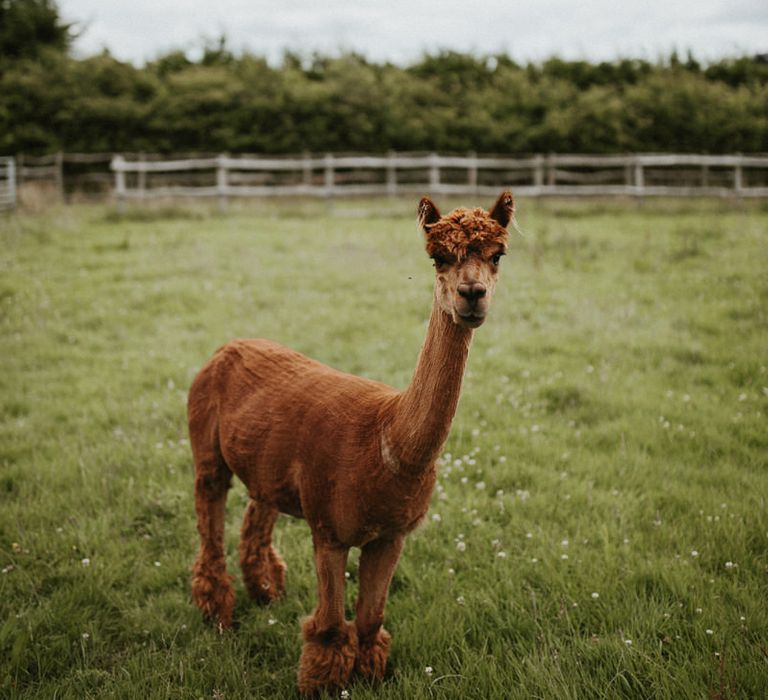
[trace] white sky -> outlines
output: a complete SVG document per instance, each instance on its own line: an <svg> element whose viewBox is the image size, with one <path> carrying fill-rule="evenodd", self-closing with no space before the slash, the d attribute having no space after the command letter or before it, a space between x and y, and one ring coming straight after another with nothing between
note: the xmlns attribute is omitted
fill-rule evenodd
<svg viewBox="0 0 768 700"><path fill-rule="evenodd" d="M412 61L426 52L447 49L485 54L503 51L518 61L539 60L555 55L571 59L608 60L620 57L658 58L676 48L682 55L690 48L698 58L713 59L725 56L768 52L768 0L524 0L282 0L274 3L263 0L218 0L214 2L175 0L58 0L63 20L78 23L84 31L74 46L79 55L89 55L108 48L115 57L140 64L172 49L182 49L197 58L205 37L212 39L226 33L230 48L236 52L245 49L278 62L285 47L306 55L315 50L331 53L350 48L374 59L401 63Z"/></svg>

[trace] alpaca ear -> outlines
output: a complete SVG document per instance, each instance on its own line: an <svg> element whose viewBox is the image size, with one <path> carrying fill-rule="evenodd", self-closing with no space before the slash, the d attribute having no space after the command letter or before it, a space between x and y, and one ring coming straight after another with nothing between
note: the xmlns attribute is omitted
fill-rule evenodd
<svg viewBox="0 0 768 700"><path fill-rule="evenodd" d="M511 192L505 190L499 197L490 213L491 218L498 222L503 227L506 229L514 214L514 200Z"/></svg>
<svg viewBox="0 0 768 700"><path fill-rule="evenodd" d="M418 208L418 219L419 225L423 228L438 221L441 216L439 211L430 198L425 196L420 201Z"/></svg>

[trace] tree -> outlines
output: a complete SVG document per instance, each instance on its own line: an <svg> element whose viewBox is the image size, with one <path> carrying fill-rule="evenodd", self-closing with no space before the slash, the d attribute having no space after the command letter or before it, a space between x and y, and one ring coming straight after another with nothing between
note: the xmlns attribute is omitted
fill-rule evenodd
<svg viewBox="0 0 768 700"><path fill-rule="evenodd" d="M63 52L68 49L73 38L72 25L62 23L55 0L0 0L0 56L4 59L35 58L48 48Z"/></svg>

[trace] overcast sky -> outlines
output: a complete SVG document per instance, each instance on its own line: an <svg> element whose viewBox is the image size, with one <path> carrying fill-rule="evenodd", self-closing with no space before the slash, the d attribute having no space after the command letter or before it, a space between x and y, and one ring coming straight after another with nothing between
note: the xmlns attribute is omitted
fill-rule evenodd
<svg viewBox="0 0 768 700"><path fill-rule="evenodd" d="M404 63L441 48L485 54L503 51L519 61L536 61L554 55L573 59L608 60L620 57L640 57L654 60L675 48L683 54L690 48L698 58L711 59L727 56L768 52L768 0L581 0L506 0L282 0L274 3L261 0L218 0L211 2L176 0L59 0L60 11L65 21L78 23L83 33L74 46L79 55L89 55L107 48L117 58L140 64L172 49L183 49L196 58L205 39L225 34L233 51L248 50L277 62L286 48L305 54L353 49L373 59Z"/></svg>

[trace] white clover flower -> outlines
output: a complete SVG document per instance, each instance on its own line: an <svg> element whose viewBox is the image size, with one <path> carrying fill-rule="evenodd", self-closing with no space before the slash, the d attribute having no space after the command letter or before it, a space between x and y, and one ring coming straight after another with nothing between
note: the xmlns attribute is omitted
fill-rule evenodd
<svg viewBox="0 0 768 700"><path fill-rule="evenodd" d="M695 558L699 556L699 552L696 550L692 550L691 553L691 557Z"/></svg>
<svg viewBox="0 0 768 700"><path fill-rule="evenodd" d="M85 632L83 633L82 634L82 639L87 641L90 637L89 633Z"/></svg>
<svg viewBox="0 0 768 700"><path fill-rule="evenodd" d="M478 490L484 490L486 487L486 485L484 481L480 481L475 484L475 488Z"/></svg>
<svg viewBox="0 0 768 700"><path fill-rule="evenodd" d="M347 700L350 696L349 690L343 689L340 694L340 698L343 700Z"/></svg>
<svg viewBox="0 0 768 700"><path fill-rule="evenodd" d="M267 622L268 622L269 625L273 625L277 623L277 621L275 618L271 617L269 617Z"/></svg>
<svg viewBox="0 0 768 700"><path fill-rule="evenodd" d="M456 543L456 549L460 552L464 552L466 549L466 544L464 541L460 541Z"/></svg>
<svg viewBox="0 0 768 700"><path fill-rule="evenodd" d="M424 670L424 671L426 675L430 676L432 675L434 671L432 667L430 666L426 666Z"/></svg>
<svg viewBox="0 0 768 700"><path fill-rule="evenodd" d="M567 554L562 554L560 558L562 559L560 560L567 560L569 558Z"/></svg>
<svg viewBox="0 0 768 700"><path fill-rule="evenodd" d="M161 562L159 561L155 561L154 564L155 567L159 567L161 566Z"/></svg>
<svg viewBox="0 0 768 700"><path fill-rule="evenodd" d="M625 639L624 641L625 645L630 646L632 645L632 640L630 639Z"/></svg>
<svg viewBox="0 0 768 700"><path fill-rule="evenodd" d="M736 566L733 562L729 561L725 562L725 568L728 569L732 569Z"/></svg>
<svg viewBox="0 0 768 700"><path fill-rule="evenodd" d="M535 563L534 564L538 562L538 559L536 557L532 557L534 558L531 558L531 563Z"/></svg>
<svg viewBox="0 0 768 700"><path fill-rule="evenodd" d="M464 605L465 604L465 600L464 597L460 595L456 598L456 602L460 605Z"/></svg>
<svg viewBox="0 0 768 700"><path fill-rule="evenodd" d="M87 567L90 566L90 562L91 563L89 558L84 558L81 560L81 564L83 567Z"/></svg>
<svg viewBox="0 0 768 700"><path fill-rule="evenodd" d="M713 635L714 633L712 629L706 629L705 632L708 635Z"/></svg>
<svg viewBox="0 0 768 700"><path fill-rule="evenodd" d="M561 545L563 546L567 546L569 545L569 541L568 539L564 539L561 541Z"/></svg>
<svg viewBox="0 0 768 700"><path fill-rule="evenodd" d="M432 521L438 523L442 521L442 516L438 513L434 513L431 517Z"/></svg>
<svg viewBox="0 0 768 700"><path fill-rule="evenodd" d="M496 556L499 558L503 558L502 559L507 557L507 553L503 551L499 551Z"/></svg>
<svg viewBox="0 0 768 700"><path fill-rule="evenodd" d="M501 455L499 458L499 462L504 463L507 461L507 457L505 455Z"/></svg>
<svg viewBox="0 0 768 700"><path fill-rule="evenodd" d="M592 592L591 595L592 599L596 599L595 600L599 598L599 593L597 592Z"/></svg>

